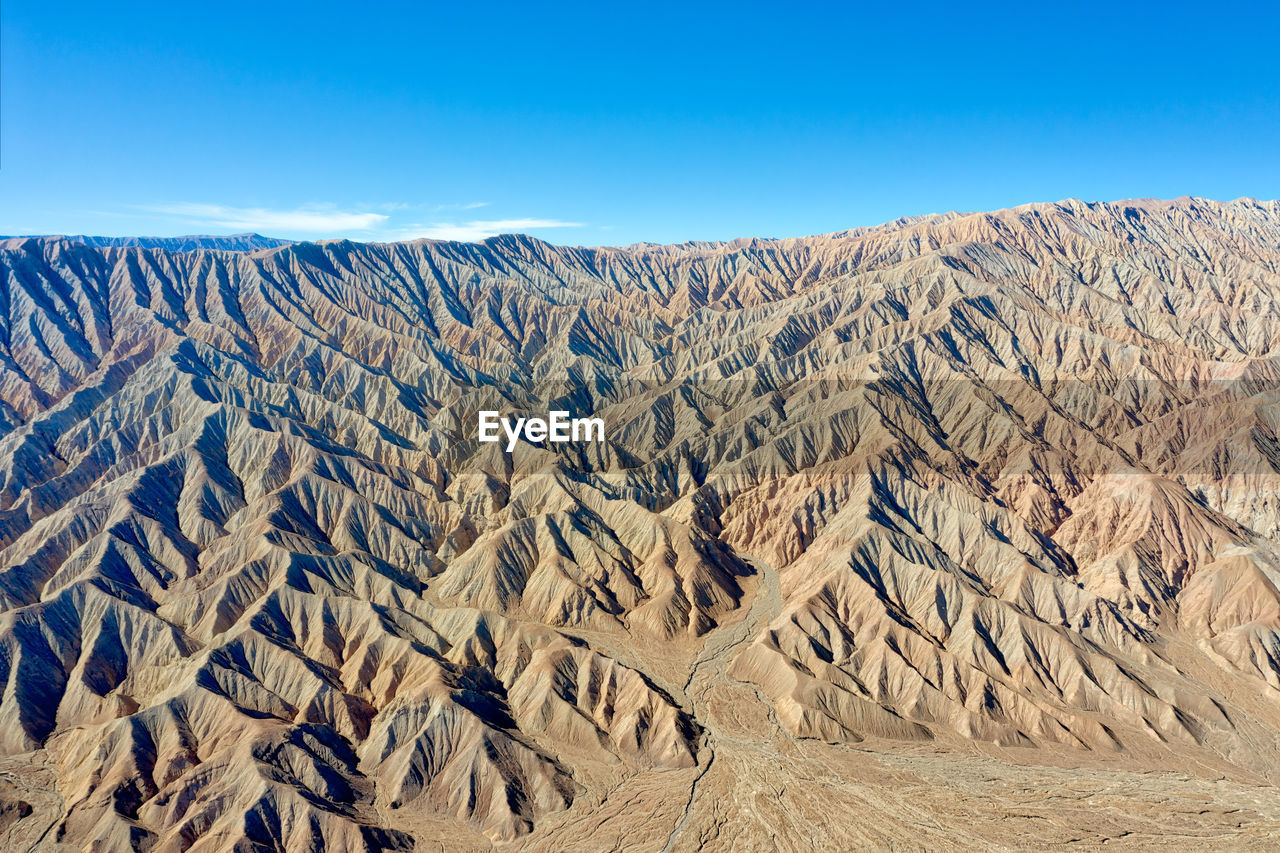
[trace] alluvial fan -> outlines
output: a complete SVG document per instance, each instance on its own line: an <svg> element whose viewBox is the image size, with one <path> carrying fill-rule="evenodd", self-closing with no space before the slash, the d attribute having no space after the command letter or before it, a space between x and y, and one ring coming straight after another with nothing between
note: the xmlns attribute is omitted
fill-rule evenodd
<svg viewBox="0 0 1280 853"><path fill-rule="evenodd" d="M507 235L480 243L286 244L253 235L175 245L37 238L0 240L0 832L10 848L372 850L489 848L686 850L1012 844L1026 830L1045 843L1179 837L1189 846L1277 843L1280 827L1280 239L1280 203L1188 200L1034 205L990 214L930 216L815 238L577 249ZM559 410L604 421L605 441L479 442L479 411L539 415Z"/></svg>

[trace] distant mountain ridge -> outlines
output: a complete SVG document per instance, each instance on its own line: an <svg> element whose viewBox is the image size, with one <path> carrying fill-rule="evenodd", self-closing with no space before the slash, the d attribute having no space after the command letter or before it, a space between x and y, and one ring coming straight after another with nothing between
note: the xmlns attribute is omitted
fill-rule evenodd
<svg viewBox="0 0 1280 853"><path fill-rule="evenodd" d="M129 236L115 237L80 235L37 235L42 239L64 239L96 248L136 247L176 252L189 252L203 249L246 252L277 248L292 244L296 241L267 237L254 232L229 235L187 235L172 237L133 237ZM0 240L24 239L17 236L6 236Z"/></svg>

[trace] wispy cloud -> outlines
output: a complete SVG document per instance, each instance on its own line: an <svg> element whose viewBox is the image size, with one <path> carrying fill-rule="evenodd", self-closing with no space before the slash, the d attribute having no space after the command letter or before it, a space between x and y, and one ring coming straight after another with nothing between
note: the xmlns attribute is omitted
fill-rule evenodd
<svg viewBox="0 0 1280 853"><path fill-rule="evenodd" d="M288 210L261 208L245 208L211 204L179 203L144 207L147 211L181 218L195 225L240 231L252 231L270 234L299 233L334 235L355 231L371 231L380 227L389 219L388 215L379 213L343 210L327 205L306 206Z"/></svg>
<svg viewBox="0 0 1280 853"><path fill-rule="evenodd" d="M409 206L401 204L363 204L355 208L343 209L333 205L310 205L289 209L277 209L184 202L141 207L137 210L173 218L184 228L242 232L249 231L275 236L351 237L360 240L394 241L424 238L473 242L504 233L533 232L551 229L583 227L583 223L535 217L401 224L404 216L395 214ZM435 210L471 210L487 206L487 201L438 206Z"/></svg>
<svg viewBox="0 0 1280 853"><path fill-rule="evenodd" d="M481 201L459 204L444 204L438 205L433 209L436 211L454 210L461 211L477 209L489 206L490 202Z"/></svg>
<svg viewBox="0 0 1280 853"><path fill-rule="evenodd" d="M505 233L520 233L550 229L583 227L584 223L535 218L519 218L496 220L478 220L459 223L443 222L406 226L396 230L394 239L406 240L424 237L435 239L474 242Z"/></svg>

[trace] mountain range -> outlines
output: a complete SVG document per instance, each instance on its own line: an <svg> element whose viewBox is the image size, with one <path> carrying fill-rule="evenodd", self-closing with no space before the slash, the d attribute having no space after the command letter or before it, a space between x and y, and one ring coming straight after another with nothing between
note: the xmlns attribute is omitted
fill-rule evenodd
<svg viewBox="0 0 1280 853"><path fill-rule="evenodd" d="M480 242L296 243L249 235L160 239L31 237L0 240L0 834L7 850L741 850L1088 845L1271 848L1280 841L1280 264L1280 202L1187 199L1037 204L989 213L935 215L809 238L576 249L509 234ZM602 442L480 442L478 412L600 417Z"/></svg>

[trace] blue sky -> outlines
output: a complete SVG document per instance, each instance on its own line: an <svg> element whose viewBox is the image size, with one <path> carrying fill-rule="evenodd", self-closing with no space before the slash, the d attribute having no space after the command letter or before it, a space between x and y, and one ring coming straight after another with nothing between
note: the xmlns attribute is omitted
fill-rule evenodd
<svg viewBox="0 0 1280 853"><path fill-rule="evenodd" d="M1280 76L1275 58L1280 15L1266 4L930 4L612 4L58 3L6 0L0 8L0 233L186 234L252 231L292 238L403 239L425 235L473 240L498 231L524 231L557 243L594 245L820 233L947 209L978 210L1065 198L1280 196Z"/></svg>

